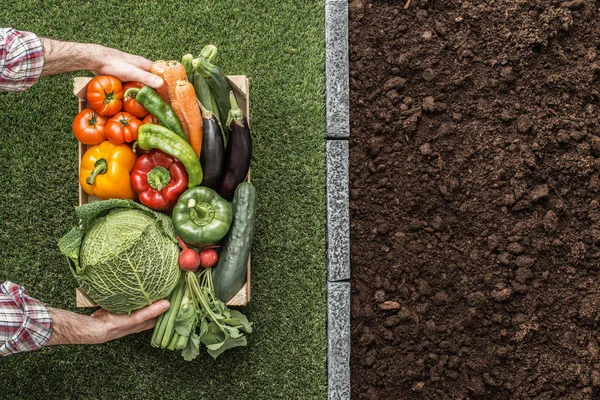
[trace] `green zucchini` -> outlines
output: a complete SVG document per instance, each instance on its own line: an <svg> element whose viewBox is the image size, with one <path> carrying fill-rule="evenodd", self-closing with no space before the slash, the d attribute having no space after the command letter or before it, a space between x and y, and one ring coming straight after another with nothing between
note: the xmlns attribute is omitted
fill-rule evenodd
<svg viewBox="0 0 600 400"><path fill-rule="evenodd" d="M193 83L194 76L195 72L193 66L193 60L194 58L192 54L185 54L182 58L181 64L183 65L186 71L187 78L190 83ZM210 62L212 62L216 56L218 51L214 45L206 45L202 50L199 56L204 58Z"/></svg>
<svg viewBox="0 0 600 400"><path fill-rule="evenodd" d="M232 226L227 236L217 265L212 274L214 288L217 298L226 303L238 293L246 281L247 265L254 233L256 202L256 190L250 182L241 182L235 192L232 206L233 210L233 221Z"/></svg>
<svg viewBox="0 0 600 400"><path fill-rule="evenodd" d="M202 57L200 57L193 60L193 67L206 81L211 89L217 106L219 111L219 115L222 123L227 117L231 108L229 93L233 90L227 78L218 67ZM205 107L207 107L206 103L202 102Z"/></svg>
<svg viewBox="0 0 600 400"><path fill-rule="evenodd" d="M211 90L206 81L200 74L194 71L193 85L195 90L198 101L201 107L203 119L205 117L205 113L202 109L203 108L214 116L218 124L223 140L224 148L227 144L229 133L224 124L222 124L219 115L219 111L212 93ZM208 103L208 107L204 105Z"/></svg>
<svg viewBox="0 0 600 400"><path fill-rule="evenodd" d="M208 61L212 63L216 57L218 50L216 46L212 45L206 45L201 51L199 57L203 57L204 58Z"/></svg>
<svg viewBox="0 0 600 400"><path fill-rule="evenodd" d="M186 71L187 78L189 82L193 82L193 77L195 73L192 63L193 62L193 58L192 54L185 54L182 58L181 64L183 65Z"/></svg>
<svg viewBox="0 0 600 400"><path fill-rule="evenodd" d="M199 73L195 72L193 79L193 84L196 94L196 96L202 105L216 117L219 121L221 120L218 108L215 99L207 82Z"/></svg>

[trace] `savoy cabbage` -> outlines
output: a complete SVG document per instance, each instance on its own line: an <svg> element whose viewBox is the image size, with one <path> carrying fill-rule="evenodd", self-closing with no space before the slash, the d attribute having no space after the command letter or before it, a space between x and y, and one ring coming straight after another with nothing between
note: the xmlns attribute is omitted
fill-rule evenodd
<svg viewBox="0 0 600 400"><path fill-rule="evenodd" d="M60 251L69 258L71 270L82 290L95 302L104 309L116 313L127 313L146 306L169 295L176 285L180 275L178 264L179 248L170 218L129 200L105 200L91 203L75 208L80 224L59 240Z"/></svg>

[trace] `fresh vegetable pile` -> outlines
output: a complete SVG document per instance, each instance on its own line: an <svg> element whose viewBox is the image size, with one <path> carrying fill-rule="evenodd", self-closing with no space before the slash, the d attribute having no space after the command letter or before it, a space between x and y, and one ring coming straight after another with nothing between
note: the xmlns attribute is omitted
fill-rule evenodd
<svg viewBox="0 0 600 400"><path fill-rule="evenodd" d="M215 358L230 348L246 345L246 335L252 331L251 324L241 312L228 309L226 305L244 285L254 229L256 194L254 186L245 180L248 175L252 149L252 140L247 118L240 108L228 79L214 63L218 48L209 45L195 58L188 53L180 61L155 61L151 72L162 77L165 84L156 90L136 82L121 82L112 76L97 76L89 82L87 89L88 106L74 118L73 130L77 140L89 146L80 161L79 181L84 192L101 199L75 208L80 223L59 240L60 251L69 258L72 273L83 291L99 306L116 313L129 313L163 298L169 298L170 309L159 318L152 337L152 346L181 351L185 360L193 360L199 353L200 342L205 345L209 354Z"/></svg>

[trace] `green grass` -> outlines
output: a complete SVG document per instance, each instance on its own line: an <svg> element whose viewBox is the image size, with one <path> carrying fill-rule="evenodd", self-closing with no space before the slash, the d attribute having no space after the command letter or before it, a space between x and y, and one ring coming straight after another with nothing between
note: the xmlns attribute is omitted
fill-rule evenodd
<svg viewBox="0 0 600 400"><path fill-rule="evenodd" d="M0 16L0 26L10 26L57 39L100 43L152 59L178 59L187 52L197 53L207 43L219 46L218 63L227 74L245 74L250 78L252 123L254 139L252 178L259 192L257 228L253 250L253 299L244 311L256 325L247 347L230 351L214 362L205 352L194 362L186 363L179 354L151 348L149 332L98 346L64 346L0 359L0 398L123 399L313 399L326 397L326 294L325 239L324 2L291 0L167 2L87 2L83 1L7 1ZM23 284L31 294L52 306L74 310L74 282L57 247L57 241L74 223L73 207L77 202L77 146L70 127L77 110L76 98L72 95L72 77L90 74L81 72L44 78L23 94L0 93L0 281L9 280Z"/></svg>

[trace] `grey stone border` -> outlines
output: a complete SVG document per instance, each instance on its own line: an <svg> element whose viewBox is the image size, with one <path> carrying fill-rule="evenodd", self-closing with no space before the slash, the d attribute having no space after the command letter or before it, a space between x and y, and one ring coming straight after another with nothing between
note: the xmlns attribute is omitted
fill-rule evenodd
<svg viewBox="0 0 600 400"><path fill-rule="evenodd" d="M327 0L326 7L326 28L325 32L326 40L326 110L327 138L340 139L347 139L349 135L349 73L348 50L348 6L347 1L341 1Z"/></svg>
<svg viewBox="0 0 600 400"><path fill-rule="evenodd" d="M328 399L334 400L350 399L350 282L328 282L328 356Z"/></svg>
<svg viewBox="0 0 600 400"><path fill-rule="evenodd" d="M348 140L328 140L326 147L327 156L326 167L327 197L327 247L328 281L346 281L350 279L350 265L349 208L348 188L349 182L348 170L349 146Z"/></svg>
<svg viewBox="0 0 600 400"><path fill-rule="evenodd" d="M326 130L327 150L326 154L327 200L327 257L328 279L327 285L328 297L327 306L328 374L328 400L343 400L350 399L350 277L349 197L349 177L348 173L350 124L349 123L349 70L348 47L348 0L326 0L325 8L326 64L325 68L326 86Z"/></svg>

